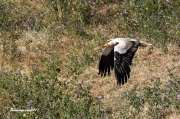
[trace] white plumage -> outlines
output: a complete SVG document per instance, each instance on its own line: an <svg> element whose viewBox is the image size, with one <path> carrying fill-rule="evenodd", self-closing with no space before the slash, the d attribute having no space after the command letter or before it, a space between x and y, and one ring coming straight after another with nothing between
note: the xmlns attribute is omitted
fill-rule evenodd
<svg viewBox="0 0 180 119"><path fill-rule="evenodd" d="M122 85L120 84L124 85L127 81L129 77L130 79L130 74L131 70L130 69L130 65L132 64L132 60L134 56L134 55L137 50L139 46L149 46L153 44L149 44L143 41L139 41L135 39L127 38L114 38L116 39L111 39L107 41L107 42L104 46L105 48L102 54L99 64L99 74L102 76L106 76L106 73L110 74L110 69L114 69L115 76L117 80L117 84Z"/></svg>

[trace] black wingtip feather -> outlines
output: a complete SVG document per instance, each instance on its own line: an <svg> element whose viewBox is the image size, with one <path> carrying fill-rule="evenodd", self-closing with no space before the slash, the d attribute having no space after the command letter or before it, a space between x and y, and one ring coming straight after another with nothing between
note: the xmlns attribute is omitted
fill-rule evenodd
<svg viewBox="0 0 180 119"><path fill-rule="evenodd" d="M132 64L132 60L136 51L137 51L139 44L140 43L132 42L133 43L133 47L130 48L126 53L127 54L121 54L116 51L115 51L114 55L116 60L115 61L115 75L117 80L117 84L120 85L122 84L123 86L126 82L127 83L128 78L130 78L130 74L131 70L130 67Z"/></svg>
<svg viewBox="0 0 180 119"><path fill-rule="evenodd" d="M99 64L99 71L98 75L105 76L106 76L106 74L110 75L110 68L112 70L114 66L114 51L112 48L112 50L107 56L103 55L101 57Z"/></svg>

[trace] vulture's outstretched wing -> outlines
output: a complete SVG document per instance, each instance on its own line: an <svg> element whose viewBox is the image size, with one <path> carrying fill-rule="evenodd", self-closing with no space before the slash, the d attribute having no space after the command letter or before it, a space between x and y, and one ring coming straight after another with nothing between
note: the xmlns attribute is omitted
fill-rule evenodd
<svg viewBox="0 0 180 119"><path fill-rule="evenodd" d="M124 85L124 83L126 83L128 79L129 77L130 79L130 74L131 70L130 69L130 65L132 64L132 60L134 56L134 55L138 48L140 44L140 42L138 41L131 41L132 45L128 48L130 49L127 49L127 52L123 54L120 54L121 51L118 51L122 49L118 47L121 47L117 45L115 46L114 55L114 70L115 76L117 80L117 83L120 84Z"/></svg>
<svg viewBox="0 0 180 119"><path fill-rule="evenodd" d="M113 69L114 65L114 48L105 48L102 54L99 64L99 73L97 74L100 74L102 76L106 76L107 71L109 76L110 72L110 69Z"/></svg>

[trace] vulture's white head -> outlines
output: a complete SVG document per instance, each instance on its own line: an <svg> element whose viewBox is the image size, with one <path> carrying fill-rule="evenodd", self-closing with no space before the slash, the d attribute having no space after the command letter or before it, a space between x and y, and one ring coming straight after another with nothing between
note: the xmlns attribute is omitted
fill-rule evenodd
<svg viewBox="0 0 180 119"><path fill-rule="evenodd" d="M106 44L102 45L107 48L112 48L120 43L113 40L107 40Z"/></svg>

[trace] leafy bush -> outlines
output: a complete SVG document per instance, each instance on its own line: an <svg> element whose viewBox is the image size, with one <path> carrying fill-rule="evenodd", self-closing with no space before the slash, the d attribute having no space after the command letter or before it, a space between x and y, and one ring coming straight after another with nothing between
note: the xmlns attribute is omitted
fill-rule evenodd
<svg viewBox="0 0 180 119"><path fill-rule="evenodd" d="M14 70L9 72L5 70L1 70L0 76L1 80L0 79L1 101L1 109L0 116L2 118L8 117L11 118L24 118L22 117L31 118L95 118L103 116L102 107L101 102L97 98L90 96L90 87L83 84L79 84L75 81L70 82L66 82L58 81L57 76L58 72L56 70L56 66L58 62L57 58L54 58L54 60L50 60L46 62L47 67L46 71L43 72L34 67L34 73L30 76L22 75L19 70ZM27 110L28 109L38 109L34 112L10 112L10 108Z"/></svg>
<svg viewBox="0 0 180 119"><path fill-rule="evenodd" d="M1 30L9 31L13 34L17 33L15 34L21 33L17 30L23 30L34 29L39 30L37 29L43 28L41 27L46 24L43 23L43 16L41 12L36 9L36 14L33 14L33 9L29 8L29 4L25 3L27 2L22 2L19 4L18 5L13 2L2 2L0 5L0 25ZM22 6L24 7L21 7Z"/></svg>

